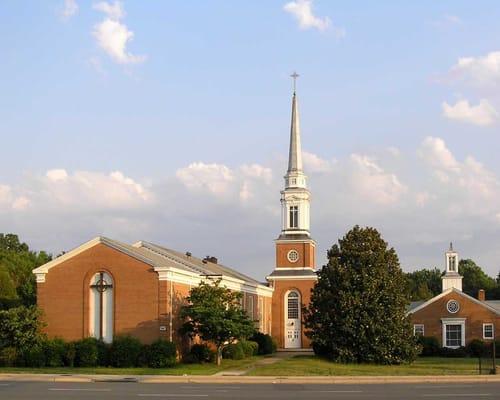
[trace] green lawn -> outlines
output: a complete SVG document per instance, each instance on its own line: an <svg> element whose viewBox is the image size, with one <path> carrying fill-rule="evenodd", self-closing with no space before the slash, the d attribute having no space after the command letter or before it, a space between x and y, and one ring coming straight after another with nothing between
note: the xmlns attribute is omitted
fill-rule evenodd
<svg viewBox="0 0 500 400"><path fill-rule="evenodd" d="M0 367L0 373L29 373L52 374L101 374L124 375L211 375L224 370L245 370L253 366L263 356L257 356L241 360L222 360L222 364L219 368L214 364L179 364L174 367L161 369L145 368L118 368L106 367L84 368L69 368L65 367L55 368L46 367L40 368L16 368Z"/></svg>
<svg viewBox="0 0 500 400"><path fill-rule="evenodd" d="M247 375L274 376L329 376L364 375L364 376L383 375L387 376L396 375L455 375L478 374L478 360L473 358L419 358L414 363L407 365L387 366L381 365L359 364L343 364L331 362L314 356L296 356L270 365L260 366L250 371Z"/></svg>

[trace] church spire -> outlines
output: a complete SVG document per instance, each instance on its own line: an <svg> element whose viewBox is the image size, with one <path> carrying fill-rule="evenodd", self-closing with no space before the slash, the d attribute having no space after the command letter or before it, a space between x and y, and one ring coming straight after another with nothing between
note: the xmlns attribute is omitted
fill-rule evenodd
<svg viewBox="0 0 500 400"><path fill-rule="evenodd" d="M296 94L296 79L300 76L295 72L290 76L293 78L293 82L294 88L292 100L292 114L291 119L290 142L289 156L288 173L298 172L302 172L302 156L301 151L300 128L297 97Z"/></svg>

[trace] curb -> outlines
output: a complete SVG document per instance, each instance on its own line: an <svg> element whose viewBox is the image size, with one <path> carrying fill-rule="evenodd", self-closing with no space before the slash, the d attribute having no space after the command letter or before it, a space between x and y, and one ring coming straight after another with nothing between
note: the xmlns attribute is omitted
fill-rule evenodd
<svg viewBox="0 0 500 400"><path fill-rule="evenodd" d="M44 374L0 374L0 381L30 382L81 383L121 382L152 383L184 383L217 384L231 383L246 384L378 384L431 383L500 383L500 375L460 375L438 376L286 376L221 376L207 375L173 376L138 375L129 376L111 375L66 375Z"/></svg>

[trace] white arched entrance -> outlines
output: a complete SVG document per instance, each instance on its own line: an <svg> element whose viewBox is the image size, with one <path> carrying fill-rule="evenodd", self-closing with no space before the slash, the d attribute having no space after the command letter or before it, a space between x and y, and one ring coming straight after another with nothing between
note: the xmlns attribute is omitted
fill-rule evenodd
<svg viewBox="0 0 500 400"><path fill-rule="evenodd" d="M291 290L285 293L284 304L285 310L284 314L285 320L285 335L284 348L301 348L301 312L300 303L301 305L300 293L296 290Z"/></svg>

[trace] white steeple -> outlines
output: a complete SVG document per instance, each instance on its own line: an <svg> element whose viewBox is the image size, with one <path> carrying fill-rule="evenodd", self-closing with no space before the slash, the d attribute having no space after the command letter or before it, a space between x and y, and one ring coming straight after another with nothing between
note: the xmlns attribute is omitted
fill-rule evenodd
<svg viewBox="0 0 500 400"><path fill-rule="evenodd" d="M463 277L458 273L458 253L453 249L453 245L451 242L449 249L445 254L446 267L445 268L445 273L442 277L442 290L443 292L451 288L455 288L462 291L462 281Z"/></svg>
<svg viewBox="0 0 500 400"><path fill-rule="evenodd" d="M288 169L285 178L285 189L281 192L282 214L282 234L291 235L304 234L309 236L310 222L310 194L307 188L307 178L303 172L298 104L295 86L295 81L298 76L295 72L291 75L294 80L294 89L292 99L292 110L290 134L290 145L289 152Z"/></svg>

